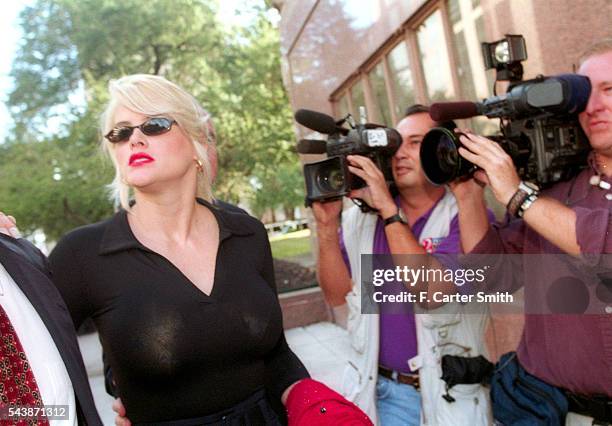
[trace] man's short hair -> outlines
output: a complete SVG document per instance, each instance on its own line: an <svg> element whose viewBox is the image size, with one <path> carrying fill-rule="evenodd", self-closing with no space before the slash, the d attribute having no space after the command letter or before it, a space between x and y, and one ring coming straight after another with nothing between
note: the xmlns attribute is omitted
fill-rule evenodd
<svg viewBox="0 0 612 426"><path fill-rule="evenodd" d="M603 54L608 52L612 52L612 37L607 37L593 44L584 51L580 57L579 64L581 65L588 59L599 54Z"/></svg>
<svg viewBox="0 0 612 426"><path fill-rule="evenodd" d="M415 114L421 113L425 113L429 114L430 110L430 107L422 104L415 104L408 106L405 110L403 119ZM434 119L435 127L444 127L450 130L452 130L457 127L455 122L451 120L443 122L435 121Z"/></svg>
<svg viewBox="0 0 612 426"><path fill-rule="evenodd" d="M422 104L414 104L407 107L404 113L404 118L418 113L429 113L431 109L427 106Z"/></svg>

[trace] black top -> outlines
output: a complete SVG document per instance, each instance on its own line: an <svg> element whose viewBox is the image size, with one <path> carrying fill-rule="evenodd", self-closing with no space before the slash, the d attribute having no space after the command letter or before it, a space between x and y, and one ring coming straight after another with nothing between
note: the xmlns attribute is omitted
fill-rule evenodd
<svg viewBox="0 0 612 426"><path fill-rule="evenodd" d="M214 413L236 404L264 386L276 400L291 383L309 376L305 368L289 348L284 337L281 312L276 293L271 252L265 229L259 221L247 215L227 211L198 200L213 212L220 230L214 283L210 296L201 291L164 257L143 246L131 232L125 211L121 211L106 221L76 229L62 238L50 256L53 278L65 300L77 329L87 317L93 317L129 419L133 422L149 422L199 417Z"/></svg>
<svg viewBox="0 0 612 426"><path fill-rule="evenodd" d="M104 371L104 379L105 389L108 394L116 398L119 394L115 386L113 374L104 352L103 351L102 356ZM245 210L233 204L228 203L221 200L215 199L213 202L215 206L220 208L231 212L238 213L248 214ZM85 325L82 327L86 327Z"/></svg>

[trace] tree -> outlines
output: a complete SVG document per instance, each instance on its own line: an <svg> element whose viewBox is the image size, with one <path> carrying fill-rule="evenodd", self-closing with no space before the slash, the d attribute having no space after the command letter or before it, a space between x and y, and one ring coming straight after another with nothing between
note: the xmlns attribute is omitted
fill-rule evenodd
<svg viewBox="0 0 612 426"><path fill-rule="evenodd" d="M107 99L106 88L109 80L131 73L161 74L190 91L212 113L219 137L220 171L215 192L218 197L235 202L253 192L250 184L254 176L266 176L265 168L296 167L298 158L288 149L293 145L292 117L280 72L280 53L278 30L266 18L264 6L255 6L256 17L247 28L227 30L215 19L217 4L211 0L151 0L145 3L138 0L39 0L24 10L21 16L24 38L11 73L16 85L8 101L15 123L14 131L1 149L0 174L4 182L0 190L0 205L18 217L21 226L28 231L41 227L53 239L74 226L99 220L113 212L105 187L112 179L112 169L101 161L99 153L98 117ZM286 188L288 200L296 187Z"/></svg>
<svg viewBox="0 0 612 426"><path fill-rule="evenodd" d="M87 144L67 137L40 142L16 142L0 145L0 180L2 184L0 191L0 204L2 208L18 218L20 228L27 234L41 227L49 239L56 239L69 229L89 223L111 215L112 209L104 185L112 176L110 167L102 162L100 153ZM82 123L78 121L75 126Z"/></svg>
<svg viewBox="0 0 612 426"><path fill-rule="evenodd" d="M263 169L255 178L257 182L256 188L252 197L252 206L254 214L261 216L267 211L271 210L272 212L279 207L283 208L286 218L293 219L294 217L293 211L296 206L303 205L304 201L303 180L301 170L298 164L288 162L280 165L274 169Z"/></svg>

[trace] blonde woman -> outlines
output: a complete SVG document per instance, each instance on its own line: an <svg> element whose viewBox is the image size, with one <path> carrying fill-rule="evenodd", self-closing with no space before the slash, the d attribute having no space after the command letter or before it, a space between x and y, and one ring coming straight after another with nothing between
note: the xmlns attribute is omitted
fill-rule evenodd
<svg viewBox="0 0 612 426"><path fill-rule="evenodd" d="M211 173L207 154L209 133L208 115L193 97L171 82L159 76L131 75L110 83L110 103L102 116L103 147L113 161L116 173L112 187L122 209L108 220L76 229L63 237L50 256L54 280L64 298L77 328L88 316L94 319L128 418L133 424L146 423L188 425L213 424L223 421L229 424L279 424L279 410L293 385L308 376L306 369L288 347L283 332L281 312L275 288L271 253L264 226L252 217L213 206L210 182Z"/></svg>

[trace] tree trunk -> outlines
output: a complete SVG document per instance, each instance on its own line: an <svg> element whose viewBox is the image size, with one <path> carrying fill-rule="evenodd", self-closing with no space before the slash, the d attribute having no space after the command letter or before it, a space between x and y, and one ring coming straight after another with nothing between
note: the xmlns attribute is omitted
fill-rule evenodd
<svg viewBox="0 0 612 426"><path fill-rule="evenodd" d="M293 207L289 206L285 206L284 209L286 220L295 220L295 210Z"/></svg>

